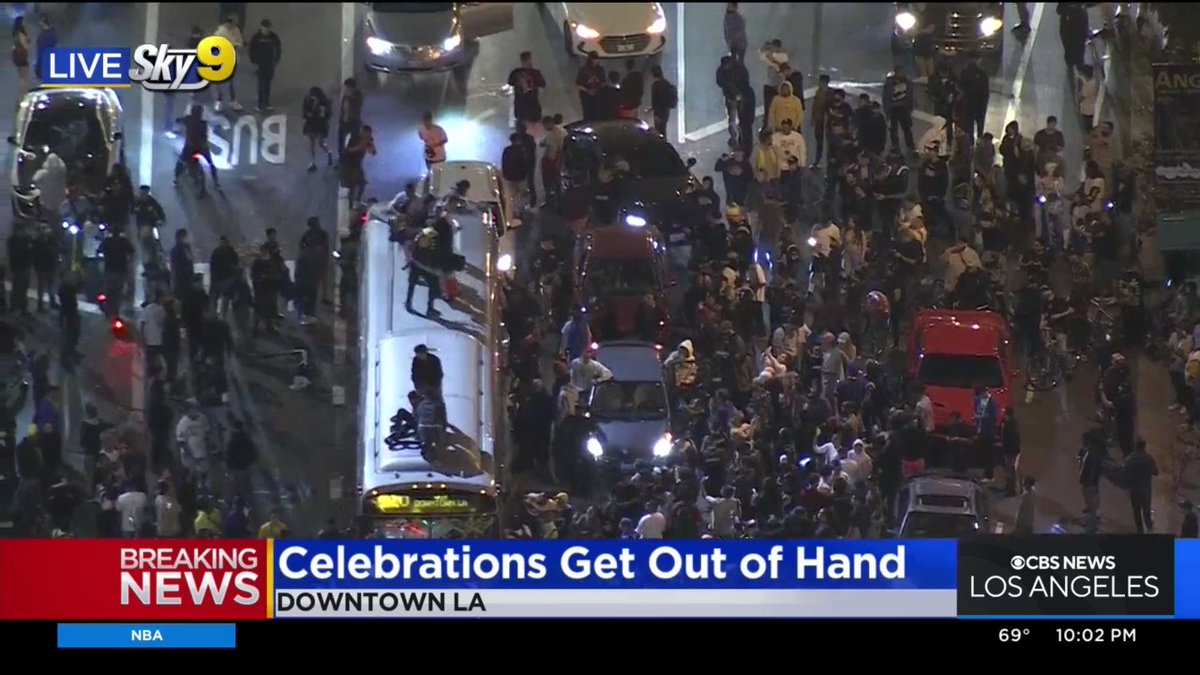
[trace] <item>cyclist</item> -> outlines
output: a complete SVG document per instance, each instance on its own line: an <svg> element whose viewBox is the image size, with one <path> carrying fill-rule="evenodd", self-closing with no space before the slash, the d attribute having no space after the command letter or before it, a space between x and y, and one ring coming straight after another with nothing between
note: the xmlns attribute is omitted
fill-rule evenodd
<svg viewBox="0 0 1200 675"><path fill-rule="evenodd" d="M1043 321L1045 326L1054 342L1053 347L1060 355L1065 355L1067 351L1068 341L1067 337L1070 332L1071 317L1074 313L1074 309L1067 298L1054 293L1053 289L1046 286L1043 290Z"/></svg>
<svg viewBox="0 0 1200 675"><path fill-rule="evenodd" d="M209 126L203 115L203 107L199 105L192 105L188 116L176 120L184 125L184 146L175 166L174 177L174 185L178 187L180 178L190 161L199 161L194 158L198 155L206 160L214 186L219 189L217 170L213 161L209 144Z"/></svg>

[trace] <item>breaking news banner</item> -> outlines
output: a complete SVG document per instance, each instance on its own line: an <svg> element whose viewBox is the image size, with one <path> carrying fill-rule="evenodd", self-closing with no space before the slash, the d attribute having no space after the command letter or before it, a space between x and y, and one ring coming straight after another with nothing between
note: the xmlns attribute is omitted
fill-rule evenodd
<svg viewBox="0 0 1200 675"><path fill-rule="evenodd" d="M954 617L956 612L956 544L952 541L693 541L512 542L508 541L275 541L265 542L60 540L0 542L0 619L55 620L248 620L270 618L401 618L420 617L571 618L918 617Z"/></svg>
<svg viewBox="0 0 1200 675"><path fill-rule="evenodd" d="M273 613L276 618L388 618L433 617L555 618L954 617L956 612L955 541L801 541L797 542L733 541L458 542L406 541L320 542L274 542Z"/></svg>
<svg viewBox="0 0 1200 675"><path fill-rule="evenodd" d="M1006 536L978 537L958 543L958 616L1051 617L1071 618L1088 617L1176 617L1176 541L1164 534L1086 537ZM1195 576L1193 567L1183 576ZM1178 567L1181 573L1190 568Z"/></svg>

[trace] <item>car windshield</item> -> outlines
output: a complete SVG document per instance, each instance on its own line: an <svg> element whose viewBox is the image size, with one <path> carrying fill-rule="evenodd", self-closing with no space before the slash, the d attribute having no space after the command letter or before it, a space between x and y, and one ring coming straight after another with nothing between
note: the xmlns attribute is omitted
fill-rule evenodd
<svg viewBox="0 0 1200 675"><path fill-rule="evenodd" d="M972 515L917 511L909 513L905 519L900 538L907 539L935 539L968 537L980 533L978 520Z"/></svg>
<svg viewBox="0 0 1200 675"><path fill-rule="evenodd" d="M630 177L636 179L649 179L687 176L688 169L674 148L668 143L659 139L659 142L653 142L632 144L621 144L615 147L605 147L605 161L611 167L622 161L628 164Z"/></svg>
<svg viewBox="0 0 1200 675"><path fill-rule="evenodd" d="M925 385L939 387L964 388L970 389L982 385L990 389L1004 387L1001 363L997 357L961 355L927 354L921 360L918 379Z"/></svg>
<svg viewBox="0 0 1200 675"><path fill-rule="evenodd" d="M67 162L86 158L88 154L99 155L105 151L104 134L93 106L72 103L57 104L47 109L35 111L25 131L23 142L25 149L42 154L54 153Z"/></svg>
<svg viewBox="0 0 1200 675"><path fill-rule="evenodd" d="M429 13L448 12L453 10L453 3L371 3L371 7L375 12L384 13Z"/></svg>
<svg viewBox="0 0 1200 675"><path fill-rule="evenodd" d="M591 400L591 414L597 419L652 419L664 417L666 409L666 396L662 384L657 382L621 382L607 381L597 385Z"/></svg>
<svg viewBox="0 0 1200 675"><path fill-rule="evenodd" d="M651 263L644 261L602 261L596 260L585 278L589 297L600 298L606 295L642 295L654 293L658 290L656 274Z"/></svg>

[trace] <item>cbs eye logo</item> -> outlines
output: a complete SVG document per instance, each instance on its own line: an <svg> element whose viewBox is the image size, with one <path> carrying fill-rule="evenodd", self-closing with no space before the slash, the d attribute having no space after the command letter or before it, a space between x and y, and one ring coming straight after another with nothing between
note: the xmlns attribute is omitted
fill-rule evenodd
<svg viewBox="0 0 1200 675"><path fill-rule="evenodd" d="M130 80L141 83L146 89L153 91L176 91L193 92L201 90L213 83L223 82L232 77L237 60L236 49L228 39L218 36L210 36L201 40L196 49L173 49L165 45L144 44L135 49L132 56L133 67L130 72ZM199 81L187 76L194 69Z"/></svg>

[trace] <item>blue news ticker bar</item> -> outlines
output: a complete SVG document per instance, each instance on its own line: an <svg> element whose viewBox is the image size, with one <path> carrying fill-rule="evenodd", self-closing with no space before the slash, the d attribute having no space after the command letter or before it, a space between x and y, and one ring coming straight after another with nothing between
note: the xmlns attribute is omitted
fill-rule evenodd
<svg viewBox="0 0 1200 675"><path fill-rule="evenodd" d="M59 649L232 649L236 647L236 624L147 623L143 624L58 624L57 644Z"/></svg>
<svg viewBox="0 0 1200 675"><path fill-rule="evenodd" d="M1175 562L1175 614L1178 619L1200 619L1200 539L1180 539L1175 542L1176 557Z"/></svg>
<svg viewBox="0 0 1200 675"><path fill-rule="evenodd" d="M419 540L315 541L278 541L274 547L274 589L279 590L329 589L356 590L499 589L844 589L881 590L889 589L952 590L957 588L957 543L952 540L838 540L764 541L738 540L704 541L647 540L627 541L443 541ZM801 551L807 561L820 554L828 561L833 555L880 557L903 550L904 577L818 578L811 567L805 568L805 576L799 579L797 567ZM450 575L445 564L424 564L423 555L442 562L449 550L477 561L482 557L540 556L545 574L523 578ZM692 559L687 564L699 569L702 559L718 548L725 556L724 577L690 578L681 564L679 574L668 579L655 576L649 563L655 550L668 548ZM633 558L628 579L622 575L573 578L563 568L567 563L578 573L580 561L596 561L600 555L617 556L624 554ZM746 576L739 563L749 556L764 558L775 548L781 553L778 576ZM397 572L394 561L410 556L409 574L386 578L375 574L377 557L389 556L388 568ZM366 558L367 566L356 576L349 574L351 555ZM323 575L312 574L315 557L324 558L316 563ZM497 568L493 560L487 568L494 572ZM568 549L576 552L564 559Z"/></svg>

